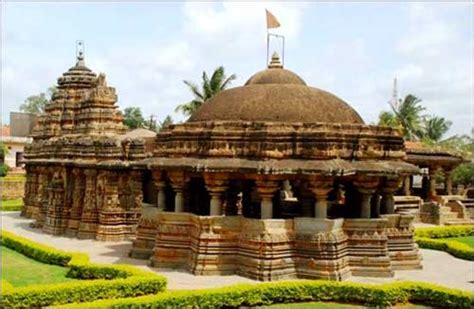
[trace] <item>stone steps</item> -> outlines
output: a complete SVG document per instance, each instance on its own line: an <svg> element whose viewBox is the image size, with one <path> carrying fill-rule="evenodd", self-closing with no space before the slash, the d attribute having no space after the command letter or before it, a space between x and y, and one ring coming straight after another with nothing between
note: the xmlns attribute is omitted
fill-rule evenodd
<svg viewBox="0 0 474 309"><path fill-rule="evenodd" d="M457 219L452 219L445 222L445 225L472 225L474 224L474 220L468 219L463 219L459 218Z"/></svg>

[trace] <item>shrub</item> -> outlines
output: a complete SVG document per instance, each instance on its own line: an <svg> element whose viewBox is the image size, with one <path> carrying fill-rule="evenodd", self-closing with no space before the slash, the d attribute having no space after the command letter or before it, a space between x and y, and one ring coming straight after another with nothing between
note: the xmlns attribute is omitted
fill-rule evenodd
<svg viewBox="0 0 474 309"><path fill-rule="evenodd" d="M0 166L0 177L4 177L8 174L9 168L9 166L5 164L1 163Z"/></svg>
<svg viewBox="0 0 474 309"><path fill-rule="evenodd" d="M469 246L468 245L447 239L441 239L439 238L461 237L474 235L474 227L460 225L462 226L449 226L439 227L419 228L415 229L415 238L418 245L422 248L444 251L456 257L467 260L474 260L474 249Z"/></svg>
<svg viewBox="0 0 474 309"><path fill-rule="evenodd" d="M346 282L324 281L288 281L282 282L258 284L254 285L244 284L215 289L167 292L159 294L133 298L111 299L79 304L70 304L62 307L115 308L236 308L242 306L252 306L268 305L280 303L309 302L314 301L329 301L362 304L373 307L386 307L411 301L444 308L472 308L474 301L471 293L428 284L413 282L395 283L379 285L374 285Z"/></svg>
<svg viewBox="0 0 474 309"><path fill-rule="evenodd" d="M166 288L166 278L144 270L128 265L105 265L89 263L89 258L86 254L65 252L51 247L36 243L27 239L2 230L1 239L1 245L8 247L29 257L44 263L66 266L69 270L67 276L82 279L95 279L81 282L72 282L56 284L22 287L11 290L6 289L2 294L1 307L13 308L18 307L38 307L75 302L82 302L110 298L139 296L161 292Z"/></svg>
<svg viewBox="0 0 474 309"><path fill-rule="evenodd" d="M415 231L415 237L436 238L442 238L457 237L470 236L474 235L474 227L467 225L460 225L458 226L444 226L438 227L416 228Z"/></svg>

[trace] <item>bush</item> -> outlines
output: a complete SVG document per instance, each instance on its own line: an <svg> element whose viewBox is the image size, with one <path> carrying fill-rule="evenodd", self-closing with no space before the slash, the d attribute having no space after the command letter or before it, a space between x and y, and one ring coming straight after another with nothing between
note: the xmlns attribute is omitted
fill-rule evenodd
<svg viewBox="0 0 474 309"><path fill-rule="evenodd" d="M415 237L432 238L444 238L457 237L470 236L474 235L474 227L467 225L459 225L457 226L444 226L438 227L416 228L415 231Z"/></svg>
<svg viewBox="0 0 474 309"><path fill-rule="evenodd" d="M54 248L33 242L27 239L2 230L1 239L1 244L38 261L45 263L65 266L69 268L68 277L83 279L96 279L79 282L73 282L45 285L40 285L16 288L12 290L4 290L2 294L1 307L13 308L18 307L38 307L75 302L82 302L110 298L139 296L161 292L166 288L166 278L128 265L105 265L89 263L89 258L86 254L65 252Z"/></svg>
<svg viewBox="0 0 474 309"><path fill-rule="evenodd" d="M273 304L318 301L327 301L362 304L373 307L386 307L409 302L421 303L444 308L472 308L474 301L471 293L428 284L412 282L396 283L380 285L373 285L347 282L325 281L287 281L282 282L258 284L254 285L244 284L215 289L167 292L159 294L133 298L111 299L79 304L70 304L62 307L113 308L236 308L242 306L250 307Z"/></svg>
<svg viewBox="0 0 474 309"><path fill-rule="evenodd" d="M467 260L474 260L474 249L467 245L456 241L452 241L448 239L439 239L442 238L461 237L474 235L474 227L462 225L460 226L449 226L439 227L419 228L415 229L415 239L420 248L430 249L444 251L456 257Z"/></svg>
<svg viewBox="0 0 474 309"><path fill-rule="evenodd" d="M0 164L0 177L4 177L8 174L9 168L9 166L5 164L1 163L3 164Z"/></svg>
<svg viewBox="0 0 474 309"><path fill-rule="evenodd" d="M13 200L1 200L0 205L0 211L19 211L22 209L23 205L23 200L21 199L15 199Z"/></svg>

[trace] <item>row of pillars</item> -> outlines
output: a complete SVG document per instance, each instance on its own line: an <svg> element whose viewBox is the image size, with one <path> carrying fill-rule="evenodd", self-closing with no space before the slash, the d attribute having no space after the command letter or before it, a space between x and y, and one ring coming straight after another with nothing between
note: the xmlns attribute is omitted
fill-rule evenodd
<svg viewBox="0 0 474 309"><path fill-rule="evenodd" d="M436 172L438 171L438 167L430 167L428 170L428 175L422 176L428 178L428 187L422 189L427 190L426 195L429 200L436 200L437 195L436 188ZM448 195L453 195L452 173L452 169L443 169L444 176L445 194ZM403 187L404 195L409 196L412 194L411 190L412 184L410 176L406 176L404 180Z"/></svg>
<svg viewBox="0 0 474 309"><path fill-rule="evenodd" d="M360 203L360 218L367 218L376 217L380 214L389 214L394 213L394 204L393 193L399 188L399 180L387 181L382 190L378 189L379 180L372 180L363 182L355 182L356 187L361 196ZM333 188L333 178L328 178L315 177L307 179L309 184L308 188L315 197L314 212L316 218L327 218L328 199L328 194ZM263 177L257 177L256 182L256 188L261 199L260 203L261 211L261 219L269 219L273 218L273 198L276 191L281 189L279 180L267 179ZM204 179L205 179L206 187L211 197L210 204L210 216L218 216L222 215L222 196L228 187L227 179L222 175L205 174ZM183 195L185 180L184 173L169 173L171 184L175 192L175 199L174 212L184 212L184 199ZM157 203L158 209L164 210L166 202L165 191L166 184L155 171L154 175L155 183L158 190Z"/></svg>

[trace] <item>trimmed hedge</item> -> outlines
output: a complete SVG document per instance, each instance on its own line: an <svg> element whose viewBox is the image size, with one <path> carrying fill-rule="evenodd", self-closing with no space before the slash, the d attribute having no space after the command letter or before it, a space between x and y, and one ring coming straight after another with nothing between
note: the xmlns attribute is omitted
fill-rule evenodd
<svg viewBox="0 0 474 309"><path fill-rule="evenodd" d="M441 227L419 228L415 229L415 239L420 248L430 249L444 251L456 257L467 260L474 260L474 249L468 245L447 239L438 239L440 238L461 237L474 235L474 227L470 226L445 226Z"/></svg>
<svg viewBox="0 0 474 309"><path fill-rule="evenodd" d="M470 236L474 236L474 227L469 225L460 225L456 226L451 226L430 227L420 228L415 228L415 237L432 238L444 238L457 237Z"/></svg>
<svg viewBox="0 0 474 309"><path fill-rule="evenodd" d="M424 283L410 282L375 285L348 282L326 281L288 281L282 282L255 284L242 284L213 289L184 291L176 291L141 297L103 300L87 303L66 305L60 307L115 308L236 308L240 306L256 306L286 303L324 301L361 304L372 307L378 306L386 307L409 302L420 303L437 307L448 308L472 308L474 304L473 294L467 292Z"/></svg>
<svg viewBox="0 0 474 309"><path fill-rule="evenodd" d="M69 267L68 277L83 279L95 279L78 282L72 282L44 285L36 285L25 287L16 287L11 290L7 289L3 291L0 307L14 308L19 307L39 307L76 302L88 302L100 299L123 297L132 297L158 293L166 289L166 278L145 270L141 270L135 267L127 265L106 265L90 263L88 255L80 253L70 253L37 243L5 231L1 231L0 244L41 262Z"/></svg>

